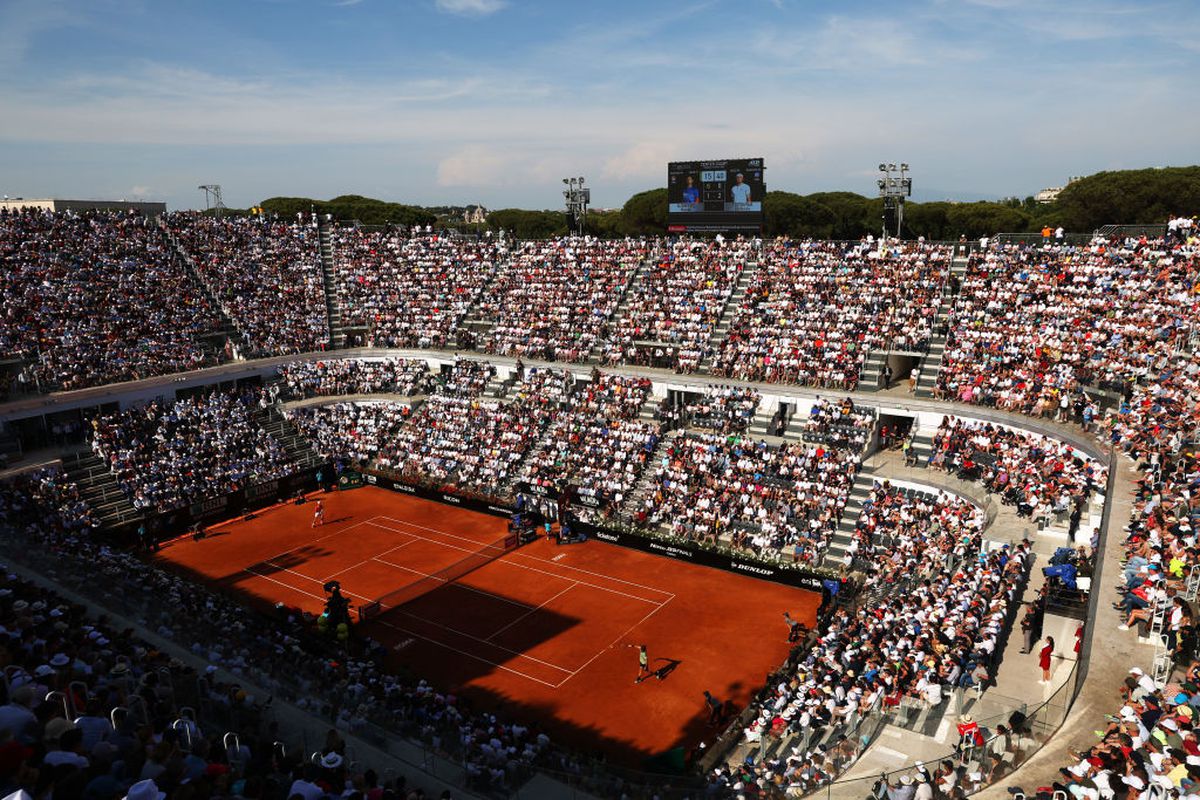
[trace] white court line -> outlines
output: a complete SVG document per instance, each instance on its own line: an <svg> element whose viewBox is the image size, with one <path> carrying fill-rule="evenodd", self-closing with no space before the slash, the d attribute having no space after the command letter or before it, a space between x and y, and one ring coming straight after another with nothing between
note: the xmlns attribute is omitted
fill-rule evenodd
<svg viewBox="0 0 1200 800"><path fill-rule="evenodd" d="M562 595L574 588L577 584L573 583L537 606L530 609L524 614L515 619L490 635L484 640L489 642L497 636L528 617Z"/></svg>
<svg viewBox="0 0 1200 800"><path fill-rule="evenodd" d="M562 686L573 677L586 668L598 658L612 648L636 628L643 624L652 616L671 601L668 599L651 611L640 620L632 625L624 632L619 636L606 648L599 651L586 662L575 670L556 686L556 689Z"/></svg>
<svg viewBox="0 0 1200 800"><path fill-rule="evenodd" d="M265 559L255 562L259 564L273 561L308 546L340 534L360 525L369 524L374 520L379 518L378 515L367 520L352 524L306 543L296 546Z"/></svg>
<svg viewBox="0 0 1200 800"><path fill-rule="evenodd" d="M334 577L345 573L372 561L381 559L381 557L408 546L419 540L415 538L410 541L394 547L365 559L353 565L335 572L321 580L322 585Z"/></svg>
<svg viewBox="0 0 1200 800"><path fill-rule="evenodd" d="M518 563L512 560L498 559L494 562L551 576L566 581L573 581L577 584L586 586L650 604L656 604L664 601L652 600L600 585L568 577L557 573ZM479 552L478 548L468 548L422 537L416 537L422 540L444 547L471 553ZM371 525L412 536L417 536L409 531L397 529L372 521ZM660 593L669 595L668 601L676 596L671 593L649 587L644 587ZM542 559L533 559L539 562L557 566L564 566ZM599 573L588 573L598 577L609 578ZM611 580L628 583L615 578ZM586 570L579 570L587 574ZM473 542L478 545L482 543Z"/></svg>
<svg viewBox="0 0 1200 800"><path fill-rule="evenodd" d="M373 519L384 519L389 521L406 525L428 531L442 534L454 538L469 542L476 545L485 544L477 539L463 536L439 529L399 519L389 517L385 515L377 515Z"/></svg>
<svg viewBox="0 0 1200 800"><path fill-rule="evenodd" d="M515 555L528 559L548 564L552 563L557 566L636 587L646 589L666 595L669 595L671 599L675 597L674 593L651 586L645 585L611 576L601 573L595 572L565 563L559 563L551 559L546 559L535 556L519 551L517 551Z"/></svg>
<svg viewBox="0 0 1200 800"><path fill-rule="evenodd" d="M438 578L434 575L422 572L403 565L387 561L377 557L375 560L383 564L419 575L426 578L431 578L435 580L440 580L443 585L450 585L492 598L499 600L505 603L527 609L531 608L528 604L507 598L461 583L451 583ZM395 608L399 606L392 606L391 608Z"/></svg>
<svg viewBox="0 0 1200 800"><path fill-rule="evenodd" d="M570 669L555 664L491 642L453 628L405 611L401 608L398 613L434 626L463 637L511 654L516 657L532 661L565 673L571 673Z"/></svg>
<svg viewBox="0 0 1200 800"><path fill-rule="evenodd" d="M585 586L649 604L659 604L673 599L675 595L671 594L665 601L653 600L645 598L615 589L572 578L549 571L503 559L499 563L547 575L568 581L574 581L575 585ZM535 559L544 563L553 564L541 559ZM602 577L598 573L592 573Z"/></svg>
<svg viewBox="0 0 1200 800"><path fill-rule="evenodd" d="M545 559L518 551L515 553L520 557L544 563L552 563L562 567L627 585L650 590L674 598L675 594L669 591L631 581L573 566L569 564L560 564L550 559ZM381 515L369 521L373 525L398 532L405 532L375 522L376 518L414 527L470 542L477 545L483 543L438 529Z"/></svg>
<svg viewBox="0 0 1200 800"><path fill-rule="evenodd" d="M434 645L482 662L498 669L518 675L525 678L542 684L551 688L558 688L555 684L527 674L507 666L490 660L473 653L462 650L387 622L380 623L402 633L429 642Z"/></svg>
<svg viewBox="0 0 1200 800"><path fill-rule="evenodd" d="M317 595L295 587L249 568L246 568L242 571L287 588L293 591L325 602L328 599L322 595ZM361 596L347 591L346 595L362 600L367 600L367 598ZM305 576L294 573L303 578L310 580L316 580Z"/></svg>

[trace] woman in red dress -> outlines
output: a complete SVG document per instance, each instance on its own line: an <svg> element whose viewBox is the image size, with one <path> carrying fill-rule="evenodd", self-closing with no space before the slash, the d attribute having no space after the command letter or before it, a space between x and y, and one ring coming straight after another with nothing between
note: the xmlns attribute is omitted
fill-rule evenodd
<svg viewBox="0 0 1200 800"><path fill-rule="evenodd" d="M1051 668L1051 657L1054 650L1054 641L1052 637L1046 636L1046 643L1039 653L1039 664L1042 670L1043 677L1040 683L1050 683Z"/></svg>

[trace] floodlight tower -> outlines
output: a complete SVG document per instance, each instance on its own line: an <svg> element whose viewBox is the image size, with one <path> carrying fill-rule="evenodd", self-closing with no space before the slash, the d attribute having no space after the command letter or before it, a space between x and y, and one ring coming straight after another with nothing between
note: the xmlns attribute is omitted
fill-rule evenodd
<svg viewBox="0 0 1200 800"><path fill-rule="evenodd" d="M910 166L906 163L902 163L898 166L894 163L880 163L878 168L882 176L876 181L879 188L879 196L884 199L883 239L887 239L887 211L895 209L897 218L895 233L898 238L902 234L905 199L911 196L912 182L908 175Z"/></svg>
<svg viewBox="0 0 1200 800"><path fill-rule="evenodd" d="M566 213L570 222L575 223L578 234L582 235L588 206L590 202L590 189L584 187L585 178L581 176L577 178L573 177L561 179L568 188L562 192L565 199Z"/></svg>
<svg viewBox="0 0 1200 800"><path fill-rule="evenodd" d="M210 184L206 185L200 185L197 189L204 190L206 199L206 210L211 209L215 209L215 216L221 217L226 207L223 202L221 186L216 184Z"/></svg>

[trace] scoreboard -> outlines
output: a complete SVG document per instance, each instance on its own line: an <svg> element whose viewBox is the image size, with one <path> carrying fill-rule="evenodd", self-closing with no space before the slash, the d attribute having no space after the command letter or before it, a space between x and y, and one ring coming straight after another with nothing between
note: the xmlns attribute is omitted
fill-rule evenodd
<svg viewBox="0 0 1200 800"><path fill-rule="evenodd" d="M763 158L678 162L668 163L668 232L736 231L760 231L763 223L762 201L765 191Z"/></svg>

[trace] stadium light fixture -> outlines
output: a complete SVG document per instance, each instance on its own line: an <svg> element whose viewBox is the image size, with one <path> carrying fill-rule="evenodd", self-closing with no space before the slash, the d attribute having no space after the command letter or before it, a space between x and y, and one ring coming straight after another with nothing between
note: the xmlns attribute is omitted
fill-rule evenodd
<svg viewBox="0 0 1200 800"><path fill-rule="evenodd" d="M590 199L590 191L584 187L585 178L581 176L561 179L568 188L563 193L568 218L576 223L577 233L582 235L588 206Z"/></svg>
<svg viewBox="0 0 1200 800"><path fill-rule="evenodd" d="M884 200L883 229L883 238L887 239L887 217L889 211L896 210L896 222L895 235L900 237L903 226L903 218L905 198L911 196L912 181L908 176L910 165L906 162L901 162L898 168L895 162L879 163L879 171L884 175L876 181L879 188L879 196Z"/></svg>

